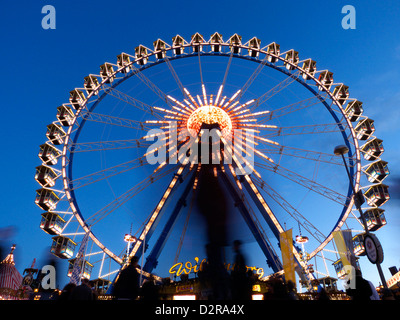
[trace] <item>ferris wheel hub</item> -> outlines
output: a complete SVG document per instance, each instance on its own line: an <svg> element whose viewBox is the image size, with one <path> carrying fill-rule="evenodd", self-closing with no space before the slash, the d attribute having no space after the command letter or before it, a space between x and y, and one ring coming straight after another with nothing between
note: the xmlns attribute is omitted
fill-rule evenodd
<svg viewBox="0 0 400 320"><path fill-rule="evenodd" d="M192 136L197 136L201 128L202 124L207 124L211 125L214 124L218 124L224 137L228 136L232 130L232 122L229 116L226 111L219 107L210 105L206 105L198 108L191 114L187 122L187 128Z"/></svg>

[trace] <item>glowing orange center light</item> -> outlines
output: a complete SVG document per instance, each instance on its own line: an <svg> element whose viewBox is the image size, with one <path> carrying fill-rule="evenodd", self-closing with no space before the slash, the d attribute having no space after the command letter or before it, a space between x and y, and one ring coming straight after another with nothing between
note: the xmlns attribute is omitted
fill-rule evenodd
<svg viewBox="0 0 400 320"><path fill-rule="evenodd" d="M203 106L196 109L190 116L187 122L187 128L192 136L197 136L203 123L208 124L219 124L221 132L224 137L228 136L232 130L232 123L230 118L228 114L224 110L219 107L213 106Z"/></svg>

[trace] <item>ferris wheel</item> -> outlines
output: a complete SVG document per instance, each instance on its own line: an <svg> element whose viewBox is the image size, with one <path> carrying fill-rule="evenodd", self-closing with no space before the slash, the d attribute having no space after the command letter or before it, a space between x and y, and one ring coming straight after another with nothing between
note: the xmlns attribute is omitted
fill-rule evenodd
<svg viewBox="0 0 400 320"><path fill-rule="evenodd" d="M223 149L219 154L219 164L214 167L213 177L220 182L236 216L230 219L229 232L245 228L248 233L241 234L260 249L270 273L283 272L278 235L291 228L295 235L293 251L299 277L305 281L329 275L333 264L339 276L338 252L333 241L333 233L343 228L353 230L356 256L364 255L361 239L365 230L355 207L353 185L356 193L362 192L366 201L363 208L368 228L374 231L386 224L383 205L389 198L388 188L383 182L389 173L386 162L381 159L383 151L382 141L374 136L374 121L363 114L362 102L350 97L348 86L334 81L333 73L325 69L317 70L316 62L309 58L301 60L298 52L292 49L284 51L274 42L263 47L256 36L245 43L237 33L226 40L217 32L207 40L197 32L189 41L178 35L172 38L171 45L158 38L151 48L139 44L132 53L120 53L114 63L107 62L100 66L99 73L85 76L83 86L69 92L69 101L57 107L57 119L47 126L47 141L40 146L39 157L42 162L36 169L36 179L40 186L36 193L35 203L43 210L40 228L54 237L50 252L74 265L80 244L83 251L83 277L111 280L129 258L135 255L145 259L143 271L151 274L157 267L167 269L181 257L193 255L202 232L192 213L202 170L200 155L193 151L207 128L214 128ZM343 159L334 155L333 150L336 145L345 145L348 150ZM347 176L345 162L348 167L352 183ZM173 248L163 257L167 247Z"/></svg>

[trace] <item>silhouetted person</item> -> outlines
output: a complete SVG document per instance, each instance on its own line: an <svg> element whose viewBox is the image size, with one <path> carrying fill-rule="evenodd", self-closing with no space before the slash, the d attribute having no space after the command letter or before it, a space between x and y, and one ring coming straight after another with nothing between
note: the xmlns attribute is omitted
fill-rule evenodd
<svg viewBox="0 0 400 320"><path fill-rule="evenodd" d="M59 301L63 301L70 300L70 297L73 290L75 289L76 285L77 284L72 283L68 283L63 289L59 297L58 298Z"/></svg>
<svg viewBox="0 0 400 320"><path fill-rule="evenodd" d="M350 296L352 300L359 301L366 301L371 300L370 296L371 297L373 293L371 288L369 282L362 277L361 270L357 269L356 268L355 284L355 288L350 288L346 289L346 293Z"/></svg>
<svg viewBox="0 0 400 320"><path fill-rule="evenodd" d="M299 298L296 291L296 287L295 283L291 280L290 280L288 281L287 282L287 286L286 284L288 295L288 299L291 300L299 300Z"/></svg>
<svg viewBox="0 0 400 320"><path fill-rule="evenodd" d="M82 279L81 284L75 287L72 291L70 295L70 299L68 300L94 300L92 290L89 285L89 280L85 279Z"/></svg>
<svg viewBox="0 0 400 320"><path fill-rule="evenodd" d="M141 299L149 301L150 300L158 300L159 298L158 287L155 282L155 279L153 275L149 275L151 276L146 280L142 286L141 291Z"/></svg>
<svg viewBox="0 0 400 320"><path fill-rule="evenodd" d="M235 253L233 268L231 273L232 287L232 299L237 300L249 300L251 292L249 288L250 280L247 274L247 268L245 258L241 251L241 240L235 240L233 244L233 249Z"/></svg>
<svg viewBox="0 0 400 320"><path fill-rule="evenodd" d="M131 258L131 259L129 264L120 272L119 276L114 285L114 294L117 299L131 300L135 300L138 296L139 292L139 280L140 276L136 268L138 266L138 262L139 258L135 256Z"/></svg>

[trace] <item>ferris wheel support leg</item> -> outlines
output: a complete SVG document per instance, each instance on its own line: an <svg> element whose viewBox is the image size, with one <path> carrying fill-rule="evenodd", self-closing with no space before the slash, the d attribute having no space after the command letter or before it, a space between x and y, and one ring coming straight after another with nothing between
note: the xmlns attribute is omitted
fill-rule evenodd
<svg viewBox="0 0 400 320"><path fill-rule="evenodd" d="M169 185L163 195L161 199L158 203L149 220L146 224L141 233L137 241L129 254L129 258L135 256L140 257L144 251L143 247L149 240L158 222L161 215L163 209L167 201L171 197L171 193L176 189L176 185L178 181L182 182L182 174L187 165L188 164L184 163L180 167L177 172L172 179Z"/></svg>
<svg viewBox="0 0 400 320"><path fill-rule="evenodd" d="M270 265L274 272L277 272L283 269L282 263L278 257L277 257L264 239L259 229L254 221L251 216L246 206L234 186L231 182L226 174L222 173L221 175L222 179L228 190L235 202L235 206L237 206L253 235L267 259L267 263Z"/></svg>
<svg viewBox="0 0 400 320"><path fill-rule="evenodd" d="M172 229L176 221L180 214L182 207L186 205L186 199L189 193L192 189L195 178L195 171L192 177L188 182L180 198L177 202L172 213L164 227L161 233L150 254L146 259L146 262L143 269L145 271L151 273L153 269L157 267L158 262L158 258L166 243L168 239Z"/></svg>
<svg viewBox="0 0 400 320"><path fill-rule="evenodd" d="M242 184L243 184L265 220L273 233L279 242L280 240L280 233L284 231L272 212L268 205L254 185L250 177L243 177L241 180ZM311 279L306 279L306 278L303 272L303 268L297 256L298 256L297 250L293 246L294 254L295 266L295 270L300 278L304 281L311 281L314 277L313 275L309 275ZM274 223L273 218L275 221Z"/></svg>

